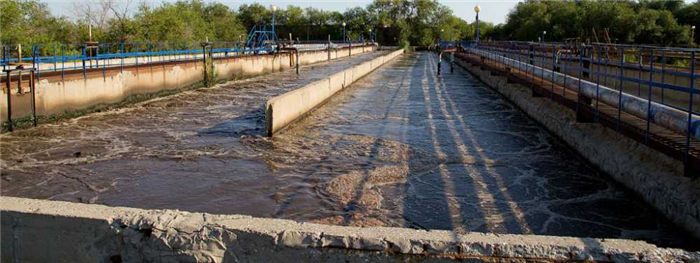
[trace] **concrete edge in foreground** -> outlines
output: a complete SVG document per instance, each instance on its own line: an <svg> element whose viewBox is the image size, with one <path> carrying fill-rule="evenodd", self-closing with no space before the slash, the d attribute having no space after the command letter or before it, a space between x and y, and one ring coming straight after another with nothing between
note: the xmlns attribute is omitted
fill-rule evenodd
<svg viewBox="0 0 700 263"><path fill-rule="evenodd" d="M0 211L2 222L2 262L46 262L50 261L91 262L270 262L335 261L356 262L362 261L393 262L412 260L431 262L462 260L482 262L505 261L517 262L532 261L612 261L619 262L642 261L651 262L700 261L700 252L688 252L678 249L664 249L641 241L524 235L501 235L477 233L461 234L443 230L428 231L403 228L377 227L362 228L302 223L289 220L256 218L242 215L217 215L166 210L148 210L10 197L3 197L0 203Z"/></svg>

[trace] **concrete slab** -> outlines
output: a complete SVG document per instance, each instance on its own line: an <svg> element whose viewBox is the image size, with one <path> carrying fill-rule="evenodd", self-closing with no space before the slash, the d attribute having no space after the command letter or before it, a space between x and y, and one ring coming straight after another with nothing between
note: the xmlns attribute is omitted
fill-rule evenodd
<svg viewBox="0 0 700 263"><path fill-rule="evenodd" d="M509 261L513 262L536 261L570 261L661 262L700 261L700 253L673 249L664 249L639 241L541 236L484 234L480 233L458 234L448 231L427 231L399 228L375 227L363 228L301 223L288 220L256 218L239 215L215 215L203 213L191 213L174 210L147 210L8 197L4 197L0 202L3 235L2 262L45 262L66 260L72 262L257 262L339 261L350 262L370 261L383 262L401 262L408 260L435 262L459 259L477 262Z"/></svg>

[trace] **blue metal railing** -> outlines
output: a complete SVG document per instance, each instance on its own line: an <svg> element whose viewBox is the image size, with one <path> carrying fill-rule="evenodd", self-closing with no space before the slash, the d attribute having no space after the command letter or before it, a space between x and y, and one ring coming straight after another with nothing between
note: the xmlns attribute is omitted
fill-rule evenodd
<svg viewBox="0 0 700 263"><path fill-rule="evenodd" d="M78 45L52 44L32 45L29 49L23 48L21 63L28 64L37 69L37 74L49 71L65 71L81 69L134 66L144 65L155 63L196 60L202 56L203 52L199 43L102 43L92 46L84 44ZM232 57L236 56L274 53L278 48L277 44L254 47L247 46L241 42L214 42L212 49L213 57L218 58ZM1 49L0 66L4 69L14 63L20 62L16 46L2 45ZM360 43L332 43L316 41L311 43L298 42L294 45L303 51L342 47Z"/></svg>
<svg viewBox="0 0 700 263"><path fill-rule="evenodd" d="M155 62L193 60L204 51L196 44L187 45L167 43L103 43L95 46L83 45L37 45L31 46L29 54L24 53L21 59L22 63L31 64L38 72L45 71L71 70L80 68L91 67L96 65L83 65L84 62L93 62L101 67L138 65ZM217 57L258 53L269 53L274 52L273 47L246 48L241 43L216 43L213 51ZM5 67L12 63L17 63L21 60L16 53L16 48L5 45L1 47L3 56L0 60L0 66Z"/></svg>

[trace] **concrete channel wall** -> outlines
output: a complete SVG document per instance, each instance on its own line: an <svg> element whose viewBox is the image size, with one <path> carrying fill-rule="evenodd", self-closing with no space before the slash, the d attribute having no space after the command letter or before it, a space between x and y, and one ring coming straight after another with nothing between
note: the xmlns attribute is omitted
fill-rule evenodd
<svg viewBox="0 0 700 263"><path fill-rule="evenodd" d="M675 223L686 230L696 238L700 238L700 181L684 177L682 163L633 140L595 123L576 123L575 112L556 103L547 98L533 98L530 89L517 84L508 83L505 77L492 75L487 71L461 60L456 60L458 64L511 101L532 118L544 126L555 135L563 140L586 159L620 183L639 194L647 202Z"/></svg>
<svg viewBox="0 0 700 263"><path fill-rule="evenodd" d="M375 227L361 228L302 223L289 220L256 218L243 215L217 215L169 210L149 210L9 197L0 199L1 233L1 262L8 262L319 262L443 262L455 260L465 260L471 262L560 262L591 260L605 262L695 262L700 260L700 252L689 252L678 249L664 249L639 241L545 236L503 235L476 233L462 234L440 230L430 231L401 228Z"/></svg>
<svg viewBox="0 0 700 263"><path fill-rule="evenodd" d="M292 123L302 117L316 107L320 105L339 91L396 57L404 53L402 49L393 52L387 55L376 58L356 66L334 74L327 78L314 82L303 87L286 93L273 98L267 101L266 106L266 130L268 136L272 136Z"/></svg>
<svg viewBox="0 0 700 263"><path fill-rule="evenodd" d="M135 67L122 70L118 67L109 68L104 75L102 71L89 73L87 78L83 78L83 71L75 72L63 78L59 75L41 78L36 84L36 106L38 115L47 115L59 113L69 110L77 110L87 108L93 105L115 103L135 94L144 94L167 90L179 89L195 84L203 79L203 71L202 64L200 60L156 65ZM296 55L288 53L281 53L273 55L253 55L216 59L214 65L217 74L217 78L223 80L232 78L253 76L294 67ZM374 45L363 45L350 48L346 47L328 50L302 51L299 58L300 65L306 65L372 51L376 49ZM19 94L16 83L12 83L11 94L13 118L23 117L31 113L31 96L27 82L23 86L23 94ZM7 91L3 85L0 100L0 120L7 121Z"/></svg>

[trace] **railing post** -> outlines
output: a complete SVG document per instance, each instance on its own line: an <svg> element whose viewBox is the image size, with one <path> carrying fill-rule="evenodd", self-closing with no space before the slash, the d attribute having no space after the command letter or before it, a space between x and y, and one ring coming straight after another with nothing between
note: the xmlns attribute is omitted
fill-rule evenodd
<svg viewBox="0 0 700 263"><path fill-rule="evenodd" d="M207 64L206 57L206 45L204 44L202 44L203 63L203 65L204 79L205 85L208 85L208 76L206 62Z"/></svg>
<svg viewBox="0 0 700 263"><path fill-rule="evenodd" d="M7 93L7 115L8 127L8 131L13 131L12 120L12 113L11 92L11 71L9 68L7 71L6 69L7 75L6 87Z"/></svg>
<svg viewBox="0 0 700 263"><path fill-rule="evenodd" d="M525 71L525 81L527 82L529 79L530 78L529 73L529 66L527 66L531 64L531 58L532 44L528 44L526 56L524 59ZM531 94L535 94L534 87L535 86L531 83L528 83L528 87L529 86L531 90Z"/></svg>
<svg viewBox="0 0 700 263"><path fill-rule="evenodd" d="M666 54L665 50L662 50L662 59L661 64L662 62L661 69L661 83L665 83L665 74L666 58ZM665 88L662 88L661 91L661 102L663 105L664 101L664 94Z"/></svg>
<svg viewBox="0 0 700 263"><path fill-rule="evenodd" d="M554 98L554 89L555 77L555 73L558 72L557 69L557 51L558 47L554 44L552 46L552 72L550 82L551 85L550 90L550 99L553 100Z"/></svg>
<svg viewBox="0 0 700 263"><path fill-rule="evenodd" d="M300 58L299 54L299 50L297 48L296 50L296 61L295 59L296 66L295 64L296 68L296 74L299 75L300 67L299 56Z"/></svg>
<svg viewBox="0 0 700 263"><path fill-rule="evenodd" d="M591 59L590 61L591 56L586 48L586 46L582 44L583 49L582 54L582 56L586 58L586 59L582 61L582 70L584 71L583 74L583 78L588 79L590 79L590 67Z"/></svg>
<svg viewBox="0 0 700 263"><path fill-rule="evenodd" d="M33 126L36 127L37 125L36 103L35 92L35 69L31 69L33 70L30 70L30 84L31 102L31 106L32 116Z"/></svg>
<svg viewBox="0 0 700 263"><path fill-rule="evenodd" d="M37 55L39 54L40 46L38 45L34 45L32 48L32 68L36 69L37 71L37 77L40 77L40 69L37 65L40 63L38 62L37 61Z"/></svg>
<svg viewBox="0 0 700 263"><path fill-rule="evenodd" d="M568 79L567 76L566 67L567 69L567 61L570 60L570 45L567 51L566 61L565 62L563 58L561 61L562 66L562 70L561 73L564 75L562 89L562 103L565 101L566 97L566 91L567 89L566 84Z"/></svg>
<svg viewBox="0 0 700 263"><path fill-rule="evenodd" d="M54 54L54 72L57 71L57 44L54 44L54 50L53 48Z"/></svg>
<svg viewBox="0 0 700 263"><path fill-rule="evenodd" d="M139 52L139 48L138 43L136 43L134 44L135 56L135 60L136 70L138 74L138 68Z"/></svg>
<svg viewBox="0 0 700 263"><path fill-rule="evenodd" d="M695 67L696 51L691 51L690 79L689 90L690 88L689 97L688 115L687 124L686 141L684 159L684 171L685 175L691 177L696 178L700 176L697 172L693 172L693 167L691 167L690 158L690 139L692 131L693 102L694 94Z"/></svg>
<svg viewBox="0 0 700 263"><path fill-rule="evenodd" d="M123 74L124 64L124 59L125 55L124 54L124 44L122 43L120 43L120 51L121 63L120 61L121 65L121 71Z"/></svg>
<svg viewBox="0 0 700 263"><path fill-rule="evenodd" d="M597 58L596 82L596 102L595 107L594 122L599 122L599 104L600 98L599 94L600 86L600 77L601 71L600 69L602 65L600 51L598 46L594 46L594 53ZM607 73L607 69L606 67L606 71Z"/></svg>
<svg viewBox="0 0 700 263"><path fill-rule="evenodd" d="M104 61L103 60L102 67L103 82L106 82L106 69L108 62ZM98 45L96 53L96 59L98 68L100 64L99 61L99 45Z"/></svg>
<svg viewBox="0 0 700 263"><path fill-rule="evenodd" d="M620 65L619 76L618 76L620 81L619 84L618 103L617 107L618 111L617 116L616 133L620 133L621 127L621 117L622 99L622 95L624 83L623 76L624 78L624 57L625 55L624 48L620 47Z"/></svg>
<svg viewBox="0 0 700 263"><path fill-rule="evenodd" d="M643 65L643 57L642 52L640 48L638 48L638 77L637 81L638 85L638 97L641 97L641 84Z"/></svg>
<svg viewBox="0 0 700 263"><path fill-rule="evenodd" d="M82 52L82 56L81 58L82 60L83 76L85 80L87 77L85 57L86 57L86 50L87 46L85 45L83 45Z"/></svg>
<svg viewBox="0 0 700 263"><path fill-rule="evenodd" d="M440 52L438 56L437 69L437 75L440 76L441 74L441 64L442 56L442 52Z"/></svg>
<svg viewBox="0 0 700 263"><path fill-rule="evenodd" d="M61 49L62 65L61 76L61 80L64 81L65 79L65 45L61 44Z"/></svg>
<svg viewBox="0 0 700 263"><path fill-rule="evenodd" d="M32 68L36 68L36 53L37 53L36 51L38 46L37 45L33 45L31 50L32 60Z"/></svg>
<svg viewBox="0 0 700 263"><path fill-rule="evenodd" d="M647 112L646 125L645 144L649 146L650 129L651 109L652 95L653 83L652 85L653 79L654 55L654 51L653 48L650 52L650 58L649 76L648 95Z"/></svg>
<svg viewBox="0 0 700 263"><path fill-rule="evenodd" d="M586 47L584 43L579 46L579 65L578 88L577 93L576 112L577 122L589 122L593 121L590 118L583 115L583 105L591 105L591 99L584 96L581 91L582 85L582 79L586 70L584 67L584 56Z"/></svg>
<svg viewBox="0 0 700 263"><path fill-rule="evenodd" d="M2 45L1 50L2 48L2 61L3 71L6 70L6 64L8 63L6 55L6 49L5 45Z"/></svg>

